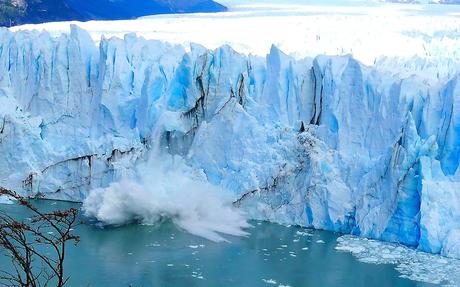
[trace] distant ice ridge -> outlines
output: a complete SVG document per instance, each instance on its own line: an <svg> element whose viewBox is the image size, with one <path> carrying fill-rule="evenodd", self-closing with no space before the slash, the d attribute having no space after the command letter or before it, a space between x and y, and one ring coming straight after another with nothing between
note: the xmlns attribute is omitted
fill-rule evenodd
<svg viewBox="0 0 460 287"><path fill-rule="evenodd" d="M35 195L61 199L82 200L94 189L103 190L123 178L136 178L141 164L145 164L153 145L161 154L181 157L191 170L204 175L210 184L232 192L234 204L244 209L252 218L338 231L401 243L426 251L460 258L460 101L459 76L427 78L427 69L436 70L436 61L428 67L425 62L414 57L414 76L392 72L389 58L385 70L364 66L350 56L321 56L299 60L286 55L274 46L266 58L238 54L227 45L212 51L193 44L188 52L182 47L126 35L124 39L102 38L98 47L84 30L72 26L71 33L55 38L46 33L0 31L0 183L4 186Z"/></svg>
<svg viewBox="0 0 460 287"><path fill-rule="evenodd" d="M385 57L391 58L388 64L389 71L398 73L411 72L415 65L423 68L428 78L455 74L460 64L460 36L459 25L460 5L412 5L389 3L377 3L370 1L328 0L225 0L220 2L229 7L229 12L223 13L167 15L154 15L134 20L120 21L100 21L78 22L79 26L87 30L95 41L99 41L102 35L106 37L116 36L122 38L127 32L133 32L147 39L155 39L183 45L188 48L190 42L197 42L211 50L230 43L232 48L241 53L257 55L264 57L269 51L272 44L298 59L320 55L343 55L352 54L354 58L367 65L379 65ZM45 30L56 36L69 32L69 21L12 27L13 30ZM399 59L399 68L395 71L393 63L395 58ZM431 65L436 66L431 70L427 68Z"/></svg>

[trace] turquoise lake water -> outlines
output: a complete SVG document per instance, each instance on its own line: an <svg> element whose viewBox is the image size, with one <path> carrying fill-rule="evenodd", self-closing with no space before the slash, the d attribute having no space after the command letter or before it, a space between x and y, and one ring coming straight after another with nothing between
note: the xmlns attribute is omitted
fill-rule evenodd
<svg viewBox="0 0 460 287"><path fill-rule="evenodd" d="M76 228L76 233L81 236L81 243L76 247L70 247L67 259L66 270L71 277L68 286L115 286L205 287L255 287L286 286L297 287L316 286L320 287L339 286L365 287L372 286L435 286L401 278L393 265L381 265L361 263L349 253L336 251L338 234L322 231L316 231L295 227L287 227L265 222L250 222L254 227L248 230L251 235L247 237L226 237L232 243L215 243L189 234L180 230L170 222L165 222L158 226L132 225L114 228L102 228L95 222L82 217L85 223ZM74 207L79 205L64 202L38 201L36 205L45 210ZM12 215L23 218L28 216L24 209L15 205L0 205L1 209ZM8 260L3 256L0 260L0 268L7 266Z"/></svg>

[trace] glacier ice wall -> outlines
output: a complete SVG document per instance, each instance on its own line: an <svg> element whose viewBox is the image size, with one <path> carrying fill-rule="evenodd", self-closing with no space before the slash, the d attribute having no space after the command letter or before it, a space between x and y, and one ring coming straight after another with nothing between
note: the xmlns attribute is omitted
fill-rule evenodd
<svg viewBox="0 0 460 287"><path fill-rule="evenodd" d="M153 145L165 153L183 157L189 166L205 174L208 181L233 192L236 206L243 208L254 218L337 231L402 243L422 250L460 258L460 92L459 77L443 78L413 75L404 77L388 71L389 60L385 60L385 69L364 66L350 56L319 56L313 59L296 60L273 46L266 58L238 54L227 46L211 51L194 44L188 53L183 47L127 35L123 38L102 39L97 47L85 31L73 26L70 33L55 38L44 32L10 32L4 28L0 32L0 184L30 195L71 200L83 200L91 189L103 188L127 175L135 173L136 166L145 161ZM409 63L418 71L423 70L423 62Z"/></svg>

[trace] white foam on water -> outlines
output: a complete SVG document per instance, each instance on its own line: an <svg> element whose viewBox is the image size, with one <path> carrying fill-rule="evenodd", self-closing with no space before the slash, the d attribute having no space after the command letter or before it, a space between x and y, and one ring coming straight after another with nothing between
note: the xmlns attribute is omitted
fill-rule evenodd
<svg viewBox="0 0 460 287"><path fill-rule="evenodd" d="M127 178L112 184L108 187L92 190L83 203L83 210L87 216L94 217L105 224L114 225L122 225L137 222L150 225L156 224L165 219L171 219L176 225L192 234L217 242L228 241L221 235L245 236L249 234L243 229L250 227L246 220L244 213L232 206L232 197L222 189L208 183L204 176L191 169L179 158L166 158L153 157L139 169L138 178Z"/></svg>
<svg viewBox="0 0 460 287"><path fill-rule="evenodd" d="M338 237L337 242L336 250L350 252L360 261L365 263L380 264L394 264L397 271L401 274L400 277L412 280L435 284L440 284L444 286L460 286L460 260L440 256L423 252L398 244L384 242L357 237L349 235Z"/></svg>
<svg viewBox="0 0 460 287"><path fill-rule="evenodd" d="M268 284L276 285L277 284L276 280L272 279L262 279L262 281Z"/></svg>

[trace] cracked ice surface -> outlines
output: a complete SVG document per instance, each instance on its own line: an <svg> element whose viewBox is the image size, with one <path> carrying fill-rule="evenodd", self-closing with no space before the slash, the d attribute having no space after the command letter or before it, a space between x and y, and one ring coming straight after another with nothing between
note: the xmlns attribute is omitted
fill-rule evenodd
<svg viewBox="0 0 460 287"><path fill-rule="evenodd" d="M401 277L413 280L436 284L440 284L444 286L457 286L460 282L460 260L443 257L419 251L400 245L346 235L337 239L338 244L335 249L352 253L357 259L365 263L378 264L392 264L396 265L396 269L401 273Z"/></svg>

